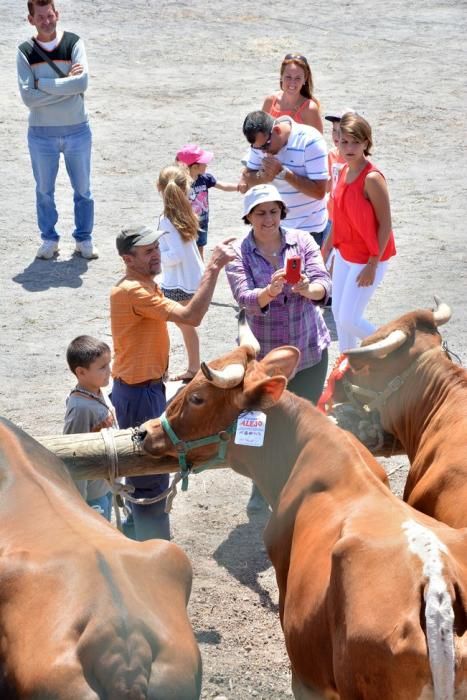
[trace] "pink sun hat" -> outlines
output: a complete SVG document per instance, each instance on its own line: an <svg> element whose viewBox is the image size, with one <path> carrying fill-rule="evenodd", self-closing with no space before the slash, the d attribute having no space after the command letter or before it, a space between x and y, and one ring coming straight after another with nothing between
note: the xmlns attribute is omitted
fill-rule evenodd
<svg viewBox="0 0 467 700"><path fill-rule="evenodd" d="M190 166L196 163L203 164L209 164L215 155L211 152L203 149L197 144L186 144L176 153L176 160Z"/></svg>

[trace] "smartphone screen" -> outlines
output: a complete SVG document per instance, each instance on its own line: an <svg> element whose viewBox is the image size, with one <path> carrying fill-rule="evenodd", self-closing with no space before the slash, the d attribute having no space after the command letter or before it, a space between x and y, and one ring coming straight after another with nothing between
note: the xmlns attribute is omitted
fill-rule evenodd
<svg viewBox="0 0 467 700"><path fill-rule="evenodd" d="M300 280L301 274L301 256L292 256L286 260L285 279L288 284L296 284Z"/></svg>

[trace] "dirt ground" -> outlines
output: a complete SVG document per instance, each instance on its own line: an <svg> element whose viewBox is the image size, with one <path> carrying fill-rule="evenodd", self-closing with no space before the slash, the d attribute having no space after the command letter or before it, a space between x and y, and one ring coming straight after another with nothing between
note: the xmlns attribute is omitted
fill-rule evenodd
<svg viewBox="0 0 467 700"><path fill-rule="evenodd" d="M162 206L153 184L160 168L172 160L178 146L193 140L216 152L211 171L222 180L237 181L245 145L240 129L245 113L261 106L263 97L277 87L280 59L290 50L305 54L310 61L323 111L351 106L362 112L374 127L374 162L381 166L389 183L398 253L369 309L368 317L378 325L412 308L431 306L434 292L453 307L453 318L442 332L452 349L467 361L465 218L466 212L465 118L466 92L465 4L452 0L332 3L272 2L262 5L240 0L179 2L59 0L63 27L77 32L85 39L90 67L90 86L86 96L94 135L95 238L102 256L91 263L72 257L72 210L69 184L62 166L57 190L62 238L60 258L52 262L33 259L39 240L35 222L34 188L26 142L27 111L18 97L14 62L16 45L30 34L26 20L26 0L2 0L0 173L2 200L0 223L3 240L0 411L32 434L61 433L65 397L73 382L65 364L65 347L74 336L85 332L109 340L108 292L122 270L113 242L122 224L156 221ZM194 586L189 610L204 659L203 697L233 700L254 697L275 700L290 697L290 673L278 619L276 582L262 543L263 516L249 520L245 512L250 483L227 470L192 478L188 493L178 497L172 514L174 540L186 550L194 567ZM234 305L223 274L200 332L203 359L212 358L232 349L236 337ZM230 235L243 236L240 195L211 190L210 245ZM171 360L172 370L184 369L182 337L174 330ZM401 458L387 461L387 469L395 472L395 488L400 491L405 461ZM330 313L325 316L334 334ZM335 333L331 357L336 356Z"/></svg>

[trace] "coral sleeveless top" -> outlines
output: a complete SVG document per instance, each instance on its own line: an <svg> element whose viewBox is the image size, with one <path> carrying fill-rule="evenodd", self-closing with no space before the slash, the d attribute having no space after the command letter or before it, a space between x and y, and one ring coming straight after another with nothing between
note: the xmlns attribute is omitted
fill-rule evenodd
<svg viewBox="0 0 467 700"><path fill-rule="evenodd" d="M273 118L277 118L283 116L288 116L298 123L303 123L303 119L301 115L303 111L309 104L312 100L308 99L304 99L304 100L295 111L291 110L280 110L278 103L278 98L274 95L272 104L269 113Z"/></svg>
<svg viewBox="0 0 467 700"><path fill-rule="evenodd" d="M334 192L333 233L333 244L339 251L344 259L349 262L364 264L368 262L369 257L379 255L379 248L377 235L378 229L378 222L372 204L364 195L364 186L367 175L373 171L383 174L369 162L355 180L348 185L345 181L348 165L342 169ZM380 259L384 261L395 255L396 251L393 233L391 230L390 238Z"/></svg>

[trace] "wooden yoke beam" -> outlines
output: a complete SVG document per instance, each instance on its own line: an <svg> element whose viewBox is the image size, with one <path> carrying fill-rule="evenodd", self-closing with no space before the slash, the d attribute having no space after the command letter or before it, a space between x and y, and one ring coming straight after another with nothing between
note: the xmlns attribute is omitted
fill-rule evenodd
<svg viewBox="0 0 467 700"><path fill-rule="evenodd" d="M102 434L98 432L92 433L34 437L38 442L64 462L74 480L109 478L112 460ZM118 467L118 476L135 476L176 472L179 470L178 459L168 456L159 458L144 452L135 445L132 438L133 434L133 429L112 431ZM375 457L387 457L396 455L405 454L399 443L392 438L378 449L365 444ZM356 433L352 426L345 425L344 427ZM229 465L218 464L217 469Z"/></svg>
<svg viewBox="0 0 467 700"><path fill-rule="evenodd" d="M109 470L111 466L111 458L108 454L108 449L101 433L90 433L34 437L38 442L66 463L73 480L109 478ZM175 472L179 470L178 461L172 457L157 458L146 453L136 447L132 439L133 429L112 431L118 465L118 476L134 476Z"/></svg>

